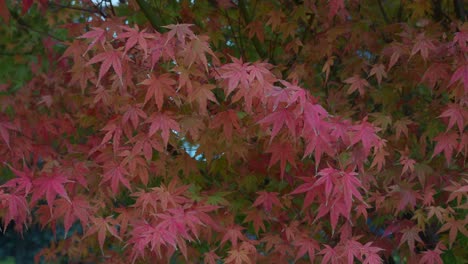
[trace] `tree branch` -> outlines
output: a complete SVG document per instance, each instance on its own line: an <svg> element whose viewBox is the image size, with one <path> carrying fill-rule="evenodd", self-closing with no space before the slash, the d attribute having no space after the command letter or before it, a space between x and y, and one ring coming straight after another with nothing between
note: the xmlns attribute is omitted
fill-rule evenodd
<svg viewBox="0 0 468 264"><path fill-rule="evenodd" d="M266 59L267 54L262 45L256 36L255 35L252 39L252 42L258 54L261 59ZM248 11L245 4L244 0L239 0L238 3L238 7L243 17L243 18L247 25L248 24L251 22L250 15L249 17Z"/></svg>
<svg viewBox="0 0 468 264"><path fill-rule="evenodd" d="M97 14L102 15L102 14L96 7L96 10L79 7L70 5L63 5L59 3L49 1L48 4L49 6L53 6L64 9L68 9L85 12L93 14Z"/></svg>
<svg viewBox="0 0 468 264"><path fill-rule="evenodd" d="M390 23L390 21L384 8L382 4L381 0L377 0L380 12L381 12L385 22L388 24Z"/></svg>
<svg viewBox="0 0 468 264"><path fill-rule="evenodd" d="M461 20L463 22L465 21L466 17L467 14L465 12L464 5L463 1L459 0L453 0L454 8L455 6L455 11L457 18Z"/></svg>
<svg viewBox="0 0 468 264"><path fill-rule="evenodd" d="M160 16L156 14L155 14L154 10L151 6L151 5L146 2L146 0L136 0L137 3L143 13L153 27L155 29L160 32L164 31L163 24L164 24Z"/></svg>

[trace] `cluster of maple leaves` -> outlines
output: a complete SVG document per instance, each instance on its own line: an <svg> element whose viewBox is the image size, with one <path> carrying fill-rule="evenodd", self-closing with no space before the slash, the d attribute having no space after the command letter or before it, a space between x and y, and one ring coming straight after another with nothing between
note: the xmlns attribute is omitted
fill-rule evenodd
<svg viewBox="0 0 468 264"><path fill-rule="evenodd" d="M297 78L281 78L273 65L263 61L249 62L217 53L210 48L208 36L194 33L190 24L169 24L165 33L126 25L118 18L103 20L95 17L86 32L69 27L77 36L62 55L55 71L38 75L25 87L13 95L0 95L0 160L3 170L12 176L0 186L0 215L4 230L13 227L20 233L32 222L55 229L57 225L63 225L67 237L37 256L51 262L62 255L75 260L114 263L144 263L152 258L168 260L179 257L184 261L214 263L221 259L226 263L285 263L291 260L327 263L383 263L397 247L408 260L423 263L442 263L441 254L455 243L458 233L468 236L466 215L468 180L459 168L464 168L468 149L468 134L464 131L468 120L468 66L467 55L468 29L455 33L452 39L435 40L406 28L401 35L402 41L389 44L382 52L382 61L371 66L367 78L355 73L344 80L347 95L365 98L372 85L369 78L375 78L377 85L394 76L391 71L412 60L420 60L428 66L420 80L437 94L451 98L438 117L447 124L444 132L432 135L424 134L419 138L422 156L426 155L427 138L436 143L428 157L436 159L443 153L447 170L436 171L411 157L409 148L399 149L400 156L389 153L399 140L418 129L411 120L402 118L394 123L395 134L384 134L392 121L378 113L371 113L358 120L330 113L318 98L299 85ZM343 3L330 10L329 16L347 17ZM372 219L389 216L381 230L373 228ZM432 234L449 235L430 244L427 238L430 228L435 228ZM335 58L329 56L322 70L327 79ZM83 232L69 232L76 222L81 225ZM242 188L245 181L253 181L254 189ZM272 28L280 27L280 22L269 20ZM240 203L236 203L236 196L248 196ZM262 40L259 32L252 36Z"/></svg>

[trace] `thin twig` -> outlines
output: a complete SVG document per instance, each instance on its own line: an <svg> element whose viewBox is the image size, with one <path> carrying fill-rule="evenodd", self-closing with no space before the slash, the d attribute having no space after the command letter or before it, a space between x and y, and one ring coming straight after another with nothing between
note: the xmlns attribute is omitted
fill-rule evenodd
<svg viewBox="0 0 468 264"><path fill-rule="evenodd" d="M380 12L382 13L384 20L388 25L390 22L390 21L384 8L382 4L381 0L377 0Z"/></svg>
<svg viewBox="0 0 468 264"><path fill-rule="evenodd" d="M101 13L96 7L96 10L89 9L75 6L69 5L64 5L54 2L48 2L49 7L50 6L53 6L65 9L69 9L79 11L85 12L93 14L101 14Z"/></svg>
<svg viewBox="0 0 468 264"><path fill-rule="evenodd" d="M239 11L247 25L251 22L250 15L249 17L248 11L245 4L244 0L239 0L238 3L238 5ZM252 41L253 44L258 54L261 59L266 59L266 52L263 48L262 44L256 36L253 36Z"/></svg>
<svg viewBox="0 0 468 264"><path fill-rule="evenodd" d="M220 10L225 17L227 18L229 27L233 36L234 39L236 43L236 46L239 50L240 55L243 56L244 51L243 50L242 45L241 47L240 42L234 31L233 24L231 19L227 11L225 11L223 12L220 8Z"/></svg>

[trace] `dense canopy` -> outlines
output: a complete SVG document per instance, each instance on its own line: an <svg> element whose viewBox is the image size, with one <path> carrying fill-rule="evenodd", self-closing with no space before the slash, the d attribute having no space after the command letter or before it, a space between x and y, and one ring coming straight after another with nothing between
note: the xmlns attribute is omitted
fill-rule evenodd
<svg viewBox="0 0 468 264"><path fill-rule="evenodd" d="M138 0L122 1L0 0L0 209L1 231L24 234L35 224L54 233L54 239L34 256L37 262L55 263L280 263L465 263L468 259L468 174L466 168L468 149L468 44L467 3L461 0L446 1L354 0L210 0L202 1Z"/></svg>

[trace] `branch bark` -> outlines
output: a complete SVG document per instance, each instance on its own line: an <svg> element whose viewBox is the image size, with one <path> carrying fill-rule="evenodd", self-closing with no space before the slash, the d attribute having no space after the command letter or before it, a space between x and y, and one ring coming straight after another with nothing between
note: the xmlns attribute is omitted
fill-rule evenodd
<svg viewBox="0 0 468 264"><path fill-rule="evenodd" d="M252 42L254 46L257 53L261 59L265 59L267 58L267 54L263 47L262 43L260 43L260 42L256 36L255 35L252 39ZM251 21L251 19L247 9L244 1L243 0L239 0L238 5L239 10L240 8L240 12L242 15L244 20L248 25Z"/></svg>
<svg viewBox="0 0 468 264"><path fill-rule="evenodd" d="M149 3L146 2L146 0L136 0L137 3L141 10L152 26L155 29L160 32L165 30L162 26L164 25L164 24L160 16L154 12L154 10Z"/></svg>

